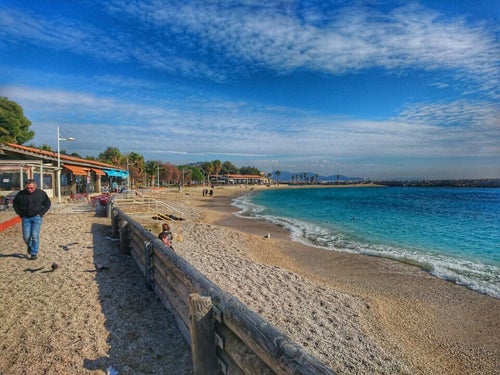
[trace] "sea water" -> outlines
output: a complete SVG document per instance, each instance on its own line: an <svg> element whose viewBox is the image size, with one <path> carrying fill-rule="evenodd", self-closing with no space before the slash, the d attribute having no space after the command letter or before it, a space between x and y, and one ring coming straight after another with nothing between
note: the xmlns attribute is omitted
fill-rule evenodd
<svg viewBox="0 0 500 375"><path fill-rule="evenodd" d="M268 221L279 225L289 230L293 240L329 250L340 251L384 257L416 265L436 276L500 299L500 189L488 188L432 188L346 187L342 188L274 189L259 191L239 198L232 203L241 209L239 215Z"/></svg>

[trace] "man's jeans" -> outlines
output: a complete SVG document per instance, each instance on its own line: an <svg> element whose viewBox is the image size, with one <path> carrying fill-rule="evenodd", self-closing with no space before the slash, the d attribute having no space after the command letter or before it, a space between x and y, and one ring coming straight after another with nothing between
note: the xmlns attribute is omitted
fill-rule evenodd
<svg viewBox="0 0 500 375"><path fill-rule="evenodd" d="M37 255L39 250L40 236L40 230L42 222L42 217L38 216L32 217L22 217L22 225L23 239L26 244L30 249L32 255Z"/></svg>

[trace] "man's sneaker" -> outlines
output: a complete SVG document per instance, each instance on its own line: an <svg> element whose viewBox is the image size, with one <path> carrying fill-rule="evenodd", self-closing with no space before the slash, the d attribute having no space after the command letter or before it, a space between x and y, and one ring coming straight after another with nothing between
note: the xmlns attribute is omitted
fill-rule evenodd
<svg viewBox="0 0 500 375"><path fill-rule="evenodd" d="M37 255L31 255L30 260L36 260L37 259Z"/></svg>

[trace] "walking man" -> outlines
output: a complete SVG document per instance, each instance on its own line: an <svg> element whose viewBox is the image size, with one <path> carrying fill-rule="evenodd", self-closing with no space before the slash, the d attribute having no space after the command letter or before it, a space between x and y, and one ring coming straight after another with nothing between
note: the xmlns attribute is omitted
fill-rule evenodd
<svg viewBox="0 0 500 375"><path fill-rule="evenodd" d="M27 179L25 185L25 189L19 192L15 197L13 203L13 207L15 211L22 219L22 229L23 239L27 246L27 252L31 255L30 260L36 260L39 249L40 239L40 232L43 216L50 208L51 202L47 194L42 190L37 188L35 181L32 179Z"/></svg>

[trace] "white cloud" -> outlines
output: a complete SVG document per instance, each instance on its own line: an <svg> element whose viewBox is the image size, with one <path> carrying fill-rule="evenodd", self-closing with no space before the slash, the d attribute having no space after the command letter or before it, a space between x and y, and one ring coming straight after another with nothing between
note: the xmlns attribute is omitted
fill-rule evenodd
<svg viewBox="0 0 500 375"><path fill-rule="evenodd" d="M96 57L103 58L117 62L126 62L129 58L127 51L127 46L120 43L107 35L107 33L94 26L76 21L67 19L61 17L53 18L48 18L35 14L31 11L0 8L0 24L3 29L4 43L15 43L16 41L27 42L56 50L67 50L78 54Z"/></svg>
<svg viewBox="0 0 500 375"><path fill-rule="evenodd" d="M32 11L0 6L0 49L16 44L27 44L42 49L68 52L104 62L111 73L69 77L59 73L34 71L27 77L21 67L14 73L34 86L2 86L2 94L20 103L33 121L37 144L53 142L55 125L62 125L78 139L72 146L94 153L102 152L108 145L142 153L148 158L211 155L226 155L245 160L260 160L273 165L285 159L297 166L309 163L327 169L344 165L357 166L356 160L375 168L389 160L422 160L426 158L499 158L499 114L498 97L499 78L497 26L486 23L472 23L464 18L450 18L414 3L402 5L398 2L384 6L392 9L385 13L363 2L331 10L319 9L325 2L199 1L176 1L148 0L133 2L111 0L102 4L91 3L100 14L95 20L107 20L101 24L53 15L43 16ZM281 75L307 71L328 76L360 73L374 68L384 74L410 74L420 71L431 72L428 84L445 99L409 104L387 121L374 121L361 118L339 118L282 106L271 106L239 100L221 100L213 96L221 86L204 92L206 81L222 82L261 71ZM182 86L163 79L166 74L184 82ZM81 84L84 80L95 80L97 85ZM0 67L6 74L16 69ZM129 67L133 67L132 75L128 77ZM71 91L64 87L79 87Z"/></svg>
<svg viewBox="0 0 500 375"><path fill-rule="evenodd" d="M78 123L58 122L81 142L75 142L74 148L80 144L87 149L90 143L97 154L112 144L125 152L136 151L148 157L163 153L250 156L292 158L296 155L305 160L333 160L345 158L371 158L472 157L500 157L500 151L496 141L500 136L495 116L498 110L494 107L463 101L446 105L422 105L404 110L400 117L391 121L375 121L335 118L310 114L291 120L283 108L279 113L273 109L256 108L244 103L220 103L214 106L207 100L201 108L199 99L194 101L198 111L191 111L189 103L179 106L178 101L167 106L145 105L126 102L110 97L101 97L75 92L35 89L24 87L8 87L4 93L29 109L36 117L33 127L39 144L53 142L53 135L56 124L42 119L53 117L54 108L60 112L60 119L71 118L77 106L82 112L82 121ZM469 118L476 119L467 126L442 126L441 122L450 122L446 117L461 118L465 123ZM87 112L93 114L92 122L86 121L84 116Z"/></svg>
<svg viewBox="0 0 500 375"><path fill-rule="evenodd" d="M208 2L204 1L178 2L152 0L131 5L116 1L112 7L113 11L164 32L189 51L195 49L209 60L216 56L223 66L228 63L251 70L264 67L279 72L301 69L339 74L373 68L392 70L421 69L428 70L452 70L457 77L471 81L480 81L483 89L492 90L496 87L487 82L498 82L498 67L497 63L499 52L494 31L482 25L470 25L463 19L446 19L436 12L415 4L394 7L391 12L385 14L373 8L357 6L336 9L335 14L325 16L324 9L315 9L312 5L304 10L294 5L287 7L281 2L271 2L264 5L251 2ZM213 68L217 69L217 63L212 60Z"/></svg>
<svg viewBox="0 0 500 375"><path fill-rule="evenodd" d="M496 37L497 26L467 23L465 19L445 19L441 14L413 3L401 6L397 3L387 14L368 6L339 7L327 14L320 3L312 3L307 7L300 3L232 1L172 1L150 0L135 3L115 1L97 5L96 11L106 10L114 28L108 28L105 24L95 25L60 17L43 17L30 11L0 8L0 21L3 43L27 42L57 50L65 50L115 63L136 63L152 69L193 78L206 78L216 81L225 80L227 73L238 74L267 68L281 74L296 70L341 74L375 68L399 72L411 69L446 72L457 81L466 80L471 91L486 91L498 96L498 57L500 53Z"/></svg>

